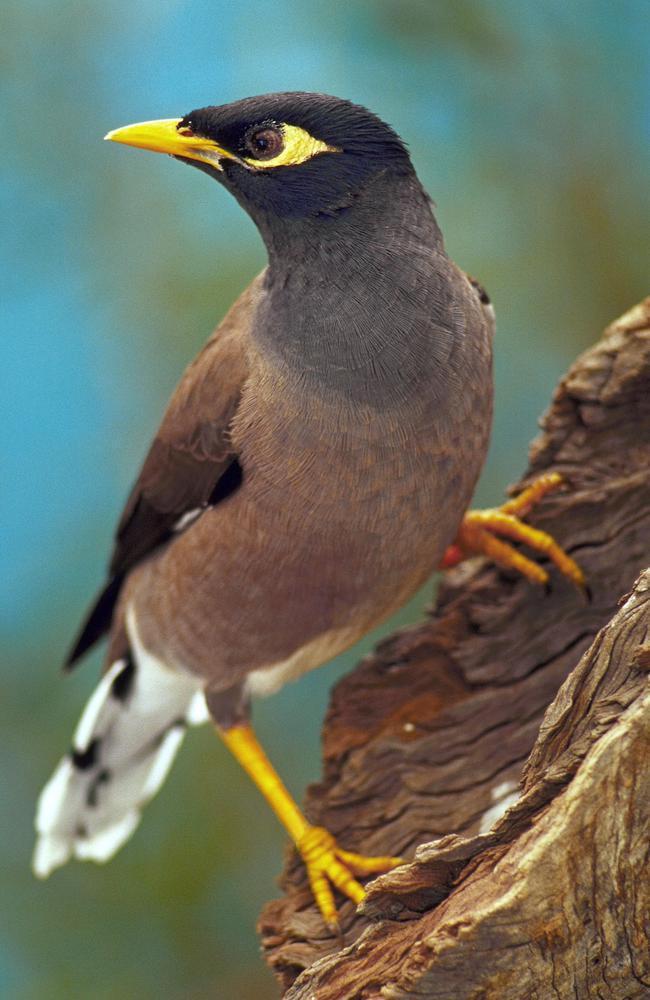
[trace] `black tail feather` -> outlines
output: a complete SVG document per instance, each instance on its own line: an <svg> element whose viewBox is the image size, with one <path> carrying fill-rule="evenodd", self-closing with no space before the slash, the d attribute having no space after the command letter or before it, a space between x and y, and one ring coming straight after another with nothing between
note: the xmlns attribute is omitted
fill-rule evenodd
<svg viewBox="0 0 650 1000"><path fill-rule="evenodd" d="M70 670L76 663L97 641L103 637L110 627L115 607L124 578L125 574L121 573L112 577L97 598L87 616L76 640L64 664L64 670Z"/></svg>

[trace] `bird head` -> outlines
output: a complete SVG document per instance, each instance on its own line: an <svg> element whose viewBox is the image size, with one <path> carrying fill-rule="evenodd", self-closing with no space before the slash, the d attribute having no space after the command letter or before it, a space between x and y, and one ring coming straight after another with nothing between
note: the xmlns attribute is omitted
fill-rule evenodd
<svg viewBox="0 0 650 1000"><path fill-rule="evenodd" d="M350 207L373 178L381 174L414 175L405 146L393 130L365 108L328 95L296 92L272 94L244 99L231 104L199 108L181 118L145 122L110 131L105 139L171 155L210 174L227 187L258 224L270 220L327 219Z"/></svg>

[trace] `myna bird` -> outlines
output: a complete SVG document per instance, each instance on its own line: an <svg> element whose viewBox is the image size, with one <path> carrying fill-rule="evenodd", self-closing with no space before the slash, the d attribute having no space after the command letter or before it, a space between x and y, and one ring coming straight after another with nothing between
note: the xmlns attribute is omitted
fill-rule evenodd
<svg viewBox="0 0 650 1000"><path fill-rule="evenodd" d="M429 198L418 181L404 144L390 127L360 106L322 94L284 92L193 111L181 119L150 121L109 132L106 139L171 155L210 174L232 193L256 224L268 250L268 266L245 290L179 382L119 522L108 582L94 605L68 660L71 665L106 632L109 639L106 671L82 715L69 751L40 797L34 869L42 877L73 856L105 862L127 840L139 822L141 809L162 784L188 725L211 717L220 735L266 797L304 858L315 898L328 926L337 926L332 885L358 903L365 893L356 878L391 869L397 857L367 858L347 852L324 830L309 824L267 759L249 723L251 697L270 693L345 650L402 605L443 561L449 564L480 550L542 582L547 572L491 533L530 542L580 585L580 569L548 538L515 518L558 482L550 476L500 510L465 514L486 453L492 406L491 347L494 317L485 293L448 258Z"/></svg>

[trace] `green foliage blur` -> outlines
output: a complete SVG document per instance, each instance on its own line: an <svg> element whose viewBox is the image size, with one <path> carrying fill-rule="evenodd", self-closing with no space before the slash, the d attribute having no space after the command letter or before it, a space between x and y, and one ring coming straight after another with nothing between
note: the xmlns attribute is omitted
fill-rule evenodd
<svg viewBox="0 0 650 1000"><path fill-rule="evenodd" d="M495 503L525 464L526 448L559 374L605 325L648 292L650 124L649 9L645 0L574 2L518 0L333 0L214 0L24 0L4 6L2 34L3 136L3 363L3 557L1 733L4 740L0 995L15 1000L272 998L277 989L259 957L254 925L260 906L275 894L285 840L273 817L208 728L191 734L164 789L127 847L106 867L72 864L42 885L31 877L32 819L36 795L67 746L76 719L96 680L100 656L63 681L58 668L90 597L101 581L117 514L175 381L229 304L265 261L261 243L251 223L217 185L165 158L101 144L105 131L133 121L181 115L194 107L274 90L323 90L364 103L394 125L408 142L419 174L434 198L448 248L457 261L486 285L498 311L494 442L476 500ZM319 775L319 733L329 687L372 643L363 646L256 707L256 727L295 795ZM430 587L398 620L416 620L432 593Z"/></svg>

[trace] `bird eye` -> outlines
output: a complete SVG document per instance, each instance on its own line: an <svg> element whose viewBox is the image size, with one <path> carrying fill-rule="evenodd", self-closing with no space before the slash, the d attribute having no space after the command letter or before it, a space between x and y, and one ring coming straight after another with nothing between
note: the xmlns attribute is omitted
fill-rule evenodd
<svg viewBox="0 0 650 1000"><path fill-rule="evenodd" d="M246 139L246 148L256 160L268 160L273 158L281 153L284 147L284 138L282 133L279 129L271 127L264 127L266 128L257 129L250 133Z"/></svg>

